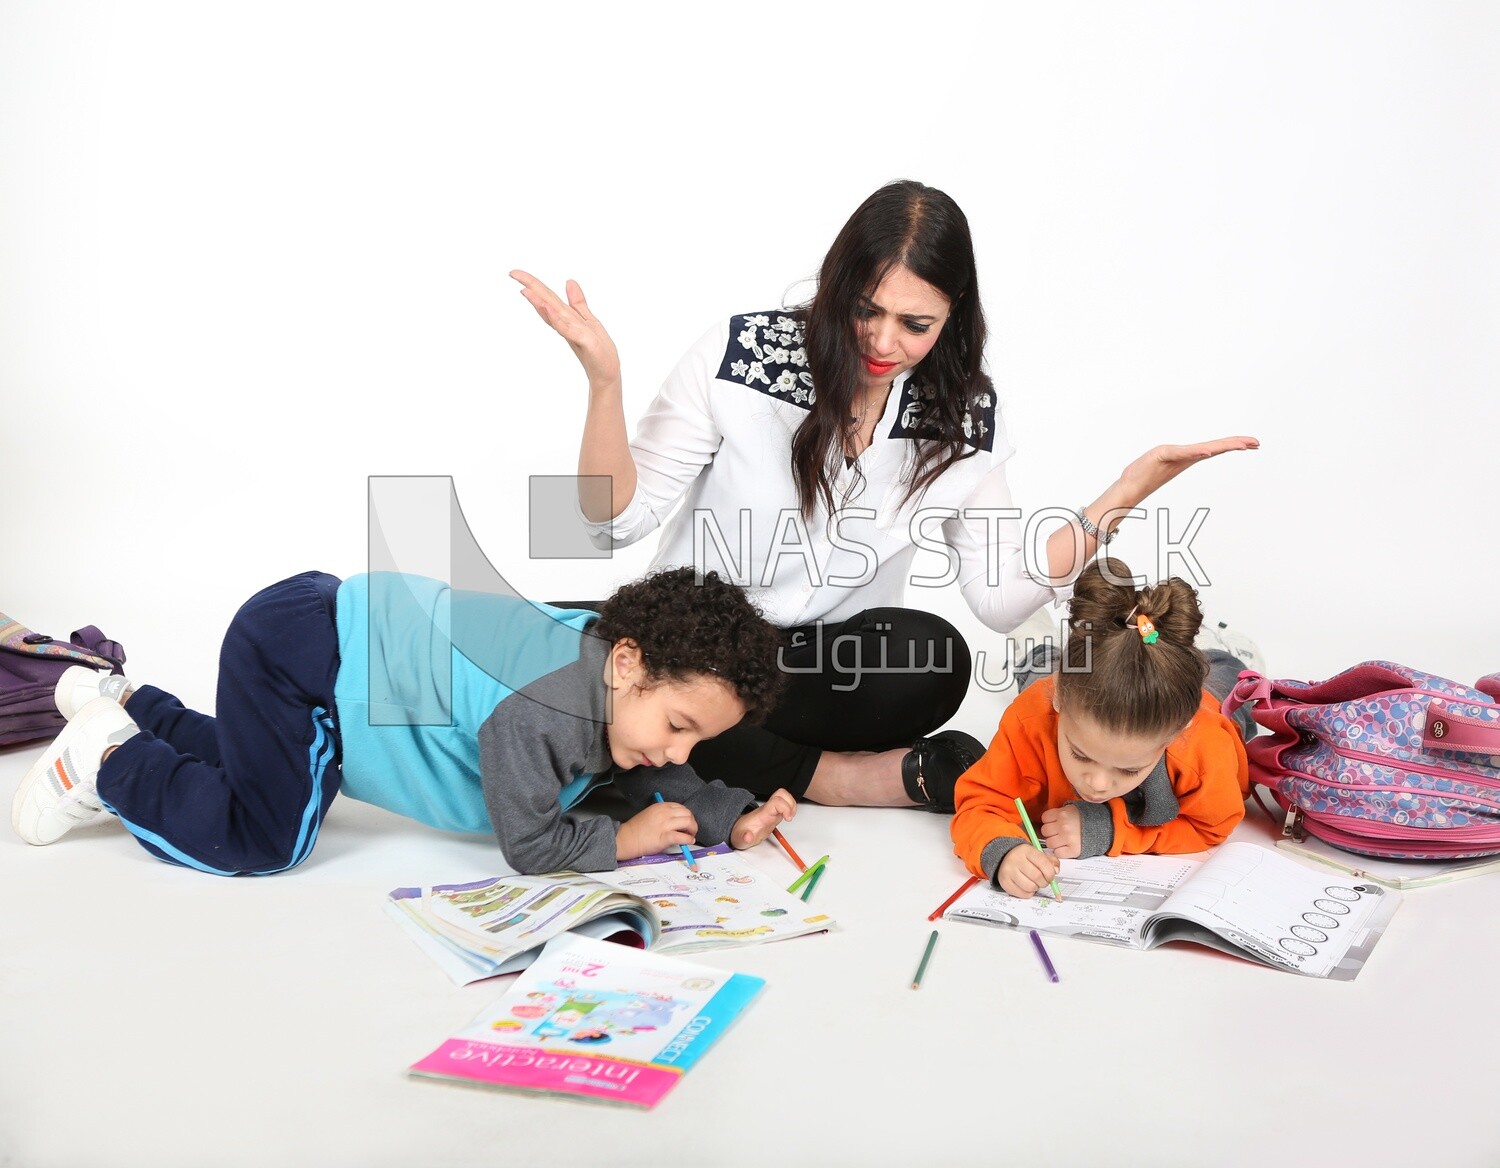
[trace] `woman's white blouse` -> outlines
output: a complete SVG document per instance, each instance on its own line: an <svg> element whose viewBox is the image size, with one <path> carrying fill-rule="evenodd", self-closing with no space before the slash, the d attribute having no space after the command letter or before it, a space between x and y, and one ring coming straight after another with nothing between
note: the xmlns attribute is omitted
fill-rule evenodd
<svg viewBox="0 0 1500 1168"><path fill-rule="evenodd" d="M832 487L841 503L831 517L822 504L804 522L791 475L791 439L815 396L798 321L780 311L735 316L707 332L680 361L643 417L630 447L638 474L635 492L621 513L608 523L588 525L596 547L627 546L665 524L654 567L688 565L717 572L747 588L768 619L783 627L846 618L868 607L906 605L906 588L942 587L957 580L967 604L984 624L1003 633L1016 627L1038 608L1066 591L1071 578L1051 587L1044 577L1046 528L1034 525L1029 569L1020 514L1012 501L1002 464L1014 453L999 428L993 394L982 394L965 421L974 456L955 463L915 498L904 500L903 471L913 457L923 400L904 374L896 380L870 445L851 468L841 467Z"/></svg>

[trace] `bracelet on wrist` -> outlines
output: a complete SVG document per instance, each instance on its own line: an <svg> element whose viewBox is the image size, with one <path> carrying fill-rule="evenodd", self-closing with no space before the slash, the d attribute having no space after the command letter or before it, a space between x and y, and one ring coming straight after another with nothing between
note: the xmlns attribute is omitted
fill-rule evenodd
<svg viewBox="0 0 1500 1168"><path fill-rule="evenodd" d="M1093 536L1100 546L1107 546L1115 536L1116 532L1112 530L1107 532L1103 531L1085 515L1083 508L1079 508L1075 514L1082 529L1086 535Z"/></svg>

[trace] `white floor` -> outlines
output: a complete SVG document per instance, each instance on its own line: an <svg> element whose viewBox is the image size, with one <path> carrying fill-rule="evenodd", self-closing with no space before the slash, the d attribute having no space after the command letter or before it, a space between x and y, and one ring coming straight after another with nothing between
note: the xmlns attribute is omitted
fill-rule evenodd
<svg viewBox="0 0 1500 1168"><path fill-rule="evenodd" d="M1493 1053L1500 1045L1493 972L1500 959L1493 876L1411 893L1358 981L1342 985L1302 979L1187 946L1139 954L1061 940L1052 947L1062 982L1047 983L1024 936L946 923L921 991L908 988L930 926L925 917L963 877L941 819L924 813L806 807L786 833L803 857L833 857L815 896L840 922L836 933L706 958L769 979L767 990L737 1026L652 1114L477 1091L409 1078L402 1071L497 994L498 982L456 988L380 912L385 891L398 885L474 877L493 870L497 852L484 838L447 837L344 799L334 807L312 860L286 876L221 880L151 860L112 822L81 829L46 849L0 834L0 880L9 891L0 956L0 1164L29 1168L257 1166L566 1165L914 1165L984 1158L1007 1163L1493 1165L1500 1161ZM0 791L8 795L40 747L0 751ZM768 844L753 859L792 878L789 861ZM1240 834L1271 841L1265 820L1255 815Z"/></svg>

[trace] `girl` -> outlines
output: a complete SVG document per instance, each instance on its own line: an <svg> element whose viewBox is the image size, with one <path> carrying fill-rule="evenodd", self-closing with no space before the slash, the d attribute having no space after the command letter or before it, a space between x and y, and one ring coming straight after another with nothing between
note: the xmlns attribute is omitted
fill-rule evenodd
<svg viewBox="0 0 1500 1168"><path fill-rule="evenodd" d="M571 280L565 301L525 271L511 272L537 313L572 346L588 377L589 393L579 464L580 485L612 483L612 491L580 491L580 504L600 547L629 545L665 525L655 563L714 568L750 587L770 618L790 632L785 665L794 676L763 727L743 726L696 750L692 762L703 774L760 791L779 786L824 804L906 805L951 812L953 783L983 749L966 733L931 734L956 714L972 672L969 650L957 628L933 614L901 606L919 541L949 553L950 573L979 620L1007 632L1061 592L1125 512L1195 461L1257 444L1245 437L1151 450L1047 539L1042 564L1027 563L1003 468L1012 452L1001 429L996 392L982 366L987 334L967 219L945 192L910 181L891 183L872 194L844 225L822 263L815 295L806 306L735 316L711 329L673 371L628 443L617 349Z"/></svg>
<svg viewBox="0 0 1500 1168"><path fill-rule="evenodd" d="M620 861L696 842L751 847L796 811L791 795L778 790L760 807L747 791L701 780L685 763L693 745L767 709L778 689L777 634L734 585L678 568L623 586L597 612L557 610L509 596L454 591L438 581L388 572L340 580L315 571L272 585L247 601L231 623L221 650L216 719L186 709L168 693L79 667L66 671L57 688L58 707L70 723L23 779L13 804L13 827L26 842L45 845L104 810L114 814L151 855L219 875L272 874L304 861L337 791L448 830L494 833L507 860L518 872L611 869ZM569 812L590 789L613 782L634 814L623 822Z"/></svg>
<svg viewBox="0 0 1500 1168"><path fill-rule="evenodd" d="M989 879L1010 895L1028 898L1058 874L1057 857L1196 852L1223 841L1243 817L1249 777L1244 741L1255 732L1248 715L1236 722L1220 713L1221 703L1244 665L1219 649L1204 655L1193 645L1202 619L1195 591L1179 578L1137 591L1124 564L1113 558L1091 565L1079 576L1070 607L1069 634L1060 656L1048 640L1034 650L1020 692L1005 711L989 751L959 780L951 829L956 852L974 874ZM1030 847L1014 801L1021 798L1051 854ZM1055 657L1061 656L1061 670L1045 675Z"/></svg>

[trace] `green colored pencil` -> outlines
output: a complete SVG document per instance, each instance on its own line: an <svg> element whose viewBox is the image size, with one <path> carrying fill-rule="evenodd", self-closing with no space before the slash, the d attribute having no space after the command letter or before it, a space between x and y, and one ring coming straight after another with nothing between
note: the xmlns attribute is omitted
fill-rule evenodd
<svg viewBox="0 0 1500 1168"><path fill-rule="evenodd" d="M1023 825L1033 845L1040 851L1044 850L1031 822L1029 815L1023 802L1020 798L1016 797L1015 802ZM1060 902L1062 899L1055 878L1050 886L1056 900Z"/></svg>
<svg viewBox="0 0 1500 1168"><path fill-rule="evenodd" d="M794 894L802 885L812 879L816 873L829 860L829 855L825 855L804 870L788 887L787 891Z"/></svg>
<svg viewBox="0 0 1500 1168"><path fill-rule="evenodd" d="M919 988L938 938L938 930L934 929L931 933L919 965L911 985L913 991Z"/></svg>
<svg viewBox="0 0 1500 1168"><path fill-rule="evenodd" d="M820 861L803 891L801 895L802 901L807 902L816 884L820 878L826 865Z"/></svg>

